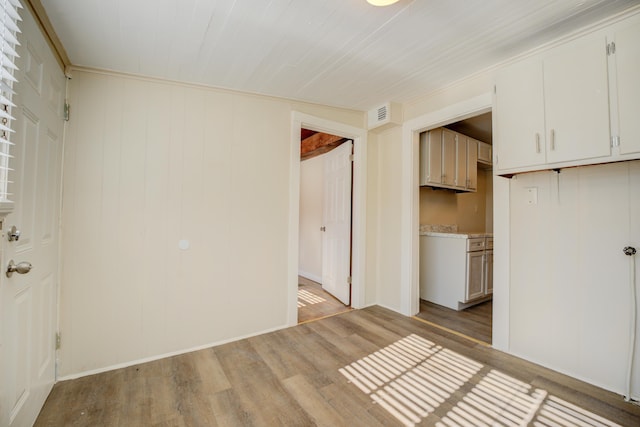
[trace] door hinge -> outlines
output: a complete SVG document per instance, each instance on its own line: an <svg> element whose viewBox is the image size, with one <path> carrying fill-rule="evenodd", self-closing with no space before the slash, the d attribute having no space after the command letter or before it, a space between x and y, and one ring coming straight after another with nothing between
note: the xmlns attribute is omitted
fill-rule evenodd
<svg viewBox="0 0 640 427"><path fill-rule="evenodd" d="M348 284L352 284L352 276L348 276L347 278L347 282Z"/></svg>
<svg viewBox="0 0 640 427"><path fill-rule="evenodd" d="M619 147L620 145L620 137L618 136L612 136L611 139L611 147Z"/></svg>
<svg viewBox="0 0 640 427"><path fill-rule="evenodd" d="M497 87L495 84L493 90L494 88L494 94L497 94Z"/></svg>
<svg viewBox="0 0 640 427"><path fill-rule="evenodd" d="M61 348L61 335L58 331L55 336L55 349L58 350Z"/></svg>
<svg viewBox="0 0 640 427"><path fill-rule="evenodd" d="M66 102L65 101L64 108L64 119L65 121L69 121L70 117L70 104Z"/></svg>
<svg viewBox="0 0 640 427"><path fill-rule="evenodd" d="M606 51L608 56L615 54L616 50L615 42L610 42L612 43L607 44Z"/></svg>
<svg viewBox="0 0 640 427"><path fill-rule="evenodd" d="M354 160L354 154L351 154L349 157L349 161L353 162Z"/></svg>

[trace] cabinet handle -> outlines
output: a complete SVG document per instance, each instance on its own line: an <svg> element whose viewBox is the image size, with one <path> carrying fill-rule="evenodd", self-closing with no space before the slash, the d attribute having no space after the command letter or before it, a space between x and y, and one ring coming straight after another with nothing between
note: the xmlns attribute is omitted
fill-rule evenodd
<svg viewBox="0 0 640 427"><path fill-rule="evenodd" d="M540 153L540 134L536 132L535 137L536 149L536 153Z"/></svg>
<svg viewBox="0 0 640 427"><path fill-rule="evenodd" d="M550 142L550 146L552 151L555 150L555 130L553 129L551 129L550 136L551 140Z"/></svg>

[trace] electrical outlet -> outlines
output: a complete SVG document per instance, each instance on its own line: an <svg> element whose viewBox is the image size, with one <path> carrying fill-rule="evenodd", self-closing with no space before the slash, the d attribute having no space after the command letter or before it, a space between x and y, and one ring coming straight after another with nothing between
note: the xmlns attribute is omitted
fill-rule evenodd
<svg viewBox="0 0 640 427"><path fill-rule="evenodd" d="M526 200L528 205L537 205L538 199L537 191L537 187L530 187L526 188Z"/></svg>

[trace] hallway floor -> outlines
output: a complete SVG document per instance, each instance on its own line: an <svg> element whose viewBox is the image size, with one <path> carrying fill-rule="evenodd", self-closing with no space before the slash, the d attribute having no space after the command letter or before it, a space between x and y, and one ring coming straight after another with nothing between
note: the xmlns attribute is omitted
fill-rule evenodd
<svg viewBox="0 0 640 427"><path fill-rule="evenodd" d="M350 311L352 307L346 306L330 294L322 289L322 286L318 283L310 280L303 277L299 276L298 299L298 323L304 323L345 312Z"/></svg>

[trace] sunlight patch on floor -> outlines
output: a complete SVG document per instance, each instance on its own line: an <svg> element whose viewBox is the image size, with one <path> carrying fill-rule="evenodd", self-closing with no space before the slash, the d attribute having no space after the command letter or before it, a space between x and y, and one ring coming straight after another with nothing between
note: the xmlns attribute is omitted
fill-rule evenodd
<svg viewBox="0 0 640 427"><path fill-rule="evenodd" d="M416 335L412 334L339 370L344 377L406 426L413 426L429 416L442 406L436 425L440 427L453 426L468 426L472 427L498 425L511 426L532 425L540 427L553 426L619 426L614 423L549 394L544 390L537 388L494 369L483 373L484 365ZM475 377L474 386L469 381Z"/></svg>
<svg viewBox="0 0 640 427"><path fill-rule="evenodd" d="M307 304L311 305L327 301L323 298L308 291L303 289L298 289L298 308L306 306Z"/></svg>

